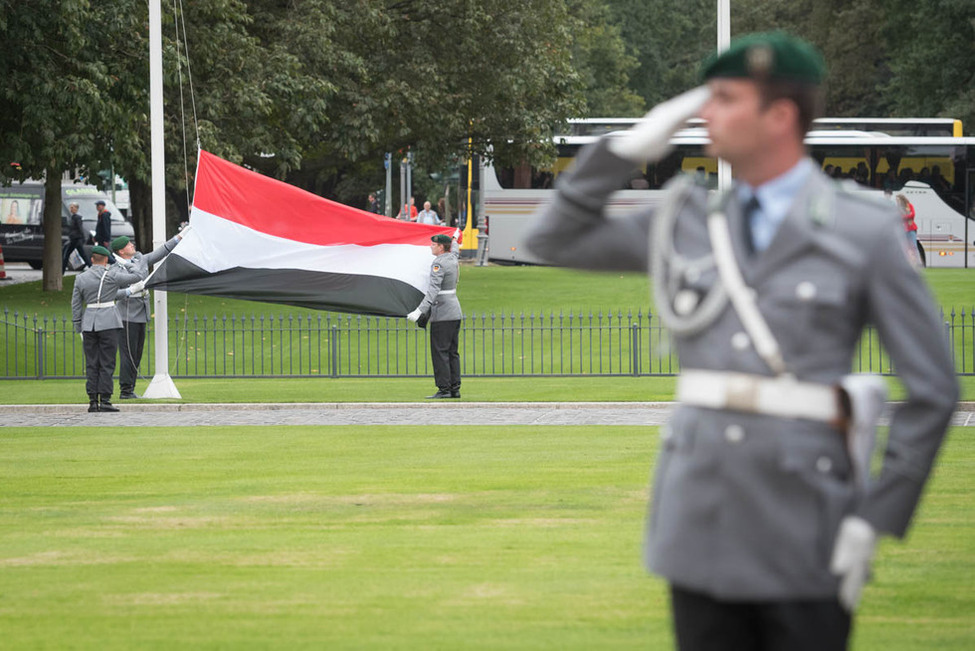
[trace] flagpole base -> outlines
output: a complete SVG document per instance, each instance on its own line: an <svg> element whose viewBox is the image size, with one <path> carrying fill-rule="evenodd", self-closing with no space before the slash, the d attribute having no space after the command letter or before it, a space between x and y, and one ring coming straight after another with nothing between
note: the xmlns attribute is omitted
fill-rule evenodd
<svg viewBox="0 0 975 651"><path fill-rule="evenodd" d="M153 378L141 397L148 399L163 399L168 398L181 399L181 396L170 376L166 374L157 373Z"/></svg>

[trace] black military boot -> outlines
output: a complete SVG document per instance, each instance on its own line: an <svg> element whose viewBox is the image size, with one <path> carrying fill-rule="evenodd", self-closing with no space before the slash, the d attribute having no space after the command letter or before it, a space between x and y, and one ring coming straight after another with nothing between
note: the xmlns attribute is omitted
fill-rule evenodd
<svg viewBox="0 0 975 651"><path fill-rule="evenodd" d="M119 409L110 403L111 394L99 394L99 411L104 412L119 412Z"/></svg>
<svg viewBox="0 0 975 651"><path fill-rule="evenodd" d="M100 411L99 406L99 398L98 394L89 394L90 403L89 405L88 412L96 412Z"/></svg>
<svg viewBox="0 0 975 651"><path fill-rule="evenodd" d="M439 390L434 394L426 397L429 399L447 399L451 398L451 394L449 391Z"/></svg>

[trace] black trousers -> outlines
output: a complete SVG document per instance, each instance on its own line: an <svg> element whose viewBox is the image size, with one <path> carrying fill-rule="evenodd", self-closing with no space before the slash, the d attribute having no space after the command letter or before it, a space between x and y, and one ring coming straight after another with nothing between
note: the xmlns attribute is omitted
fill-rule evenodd
<svg viewBox="0 0 975 651"><path fill-rule="evenodd" d="M851 617L835 599L823 600L756 602L731 602L719 600L700 593L671 586L671 597L677 647L681 651L716 650L739 651L841 651L846 649L851 627Z"/></svg>
<svg viewBox="0 0 975 651"><path fill-rule="evenodd" d="M86 364L86 391L89 396L100 394L108 398L113 392L113 376L115 368L119 328L99 331L83 331L83 339Z"/></svg>
<svg viewBox="0 0 975 651"><path fill-rule="evenodd" d="M91 260L84 247L84 241L80 239L69 239L67 243L64 245L62 259L62 274L66 271L70 255L73 251L77 250L86 267L91 267Z"/></svg>
<svg viewBox="0 0 975 651"><path fill-rule="evenodd" d="M139 368L142 358L145 340L146 327L145 323L123 321L123 326L119 342L119 362L120 368L119 377L120 393L133 393L139 374Z"/></svg>
<svg viewBox="0 0 975 651"><path fill-rule="evenodd" d="M430 333L431 352L435 383L439 390L444 392L459 391L461 385L460 366L460 360L458 350L460 320L430 322L428 325Z"/></svg>

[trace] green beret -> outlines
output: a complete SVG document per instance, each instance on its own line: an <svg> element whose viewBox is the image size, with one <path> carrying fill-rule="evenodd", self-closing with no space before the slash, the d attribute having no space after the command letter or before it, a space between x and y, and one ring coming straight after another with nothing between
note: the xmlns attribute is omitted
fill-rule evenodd
<svg viewBox="0 0 975 651"><path fill-rule="evenodd" d="M781 31L750 34L732 40L728 49L707 59L702 66L701 75L704 80L715 78L748 78L764 80L791 81L816 85L821 83L826 73L825 63L819 51L810 43Z"/></svg>
<svg viewBox="0 0 975 651"><path fill-rule="evenodd" d="M438 234L431 237L431 241L433 242L449 248L451 245L451 239L448 235L444 234Z"/></svg>
<svg viewBox="0 0 975 651"><path fill-rule="evenodd" d="M114 253L115 252L119 251L130 243L130 239L126 236L119 236L111 241L111 247Z"/></svg>
<svg viewBox="0 0 975 651"><path fill-rule="evenodd" d="M100 245L97 245L92 247L91 253L108 257L111 255L108 249Z"/></svg>

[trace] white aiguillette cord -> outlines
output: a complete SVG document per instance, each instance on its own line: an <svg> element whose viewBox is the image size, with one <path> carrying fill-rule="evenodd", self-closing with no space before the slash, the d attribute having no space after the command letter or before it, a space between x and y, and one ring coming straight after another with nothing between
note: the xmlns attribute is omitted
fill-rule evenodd
<svg viewBox="0 0 975 651"><path fill-rule="evenodd" d="M754 291L745 284L734 254L727 218L723 211L713 211L708 216L708 228L716 263L722 281L733 305L755 346L757 352L776 375L786 375L786 367L778 344L756 304Z"/></svg>

